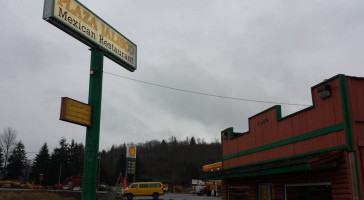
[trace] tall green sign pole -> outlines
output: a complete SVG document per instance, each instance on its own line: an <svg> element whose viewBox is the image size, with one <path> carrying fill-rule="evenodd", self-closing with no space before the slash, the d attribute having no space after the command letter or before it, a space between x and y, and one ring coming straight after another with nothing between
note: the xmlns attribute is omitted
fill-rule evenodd
<svg viewBox="0 0 364 200"><path fill-rule="evenodd" d="M135 71L137 67L137 46L82 4L76 0L44 0L43 19L47 21L90 47L91 47L91 59L90 70L89 95L88 104L92 106L91 119L91 125L82 123L83 120L73 121L69 121L74 123L87 126L85 148L84 168L82 192L82 200L95 200L96 196L98 157L100 130L101 104L102 94L103 62L103 56L107 57L131 72ZM61 120L67 121L67 117L60 117Z"/></svg>
<svg viewBox="0 0 364 200"><path fill-rule="evenodd" d="M92 106L91 126L87 127L86 134L85 155L84 160L83 184L82 189L82 200L95 200L96 198L97 181L98 155L99 148L100 126L101 110L102 90L103 68L103 51L94 47L91 51L90 78L89 83L89 91L88 104Z"/></svg>

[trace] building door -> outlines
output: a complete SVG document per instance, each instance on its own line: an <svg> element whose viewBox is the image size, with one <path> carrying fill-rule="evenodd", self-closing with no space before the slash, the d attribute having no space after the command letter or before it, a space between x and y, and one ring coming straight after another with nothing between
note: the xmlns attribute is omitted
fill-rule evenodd
<svg viewBox="0 0 364 200"><path fill-rule="evenodd" d="M271 193L271 185L269 184L262 184L260 185L259 186L259 200L272 200Z"/></svg>

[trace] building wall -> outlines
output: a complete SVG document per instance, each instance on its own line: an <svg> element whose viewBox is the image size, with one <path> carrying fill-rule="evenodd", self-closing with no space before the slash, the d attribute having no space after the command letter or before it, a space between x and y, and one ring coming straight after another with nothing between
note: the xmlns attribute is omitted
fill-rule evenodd
<svg viewBox="0 0 364 200"><path fill-rule="evenodd" d="M313 106L292 115L281 118L280 106L276 106L254 116L249 119L249 131L244 133L244 135L235 138L231 140L223 140L223 167L226 168L251 163L305 153L321 149L344 145L346 144L344 127L339 127L337 131L333 131L325 134L321 134L316 130L329 129L334 126L339 126L344 122L341 103L341 98L338 79L334 79L328 82L331 86L332 96L327 99L321 99L317 93L317 86L312 88ZM226 159L226 156L241 152L242 156ZM310 138L310 135L319 135Z"/></svg>
<svg viewBox="0 0 364 200"><path fill-rule="evenodd" d="M353 137L353 145L356 157L357 173L359 184L361 196L363 197L364 193L364 173L363 175L364 169L364 79L362 78L350 77L346 77L347 92L350 120L351 129Z"/></svg>
<svg viewBox="0 0 364 200"><path fill-rule="evenodd" d="M342 158L338 161L337 166L329 169L325 169L310 171L290 173L274 175L270 175L257 177L252 177L229 179L224 179L222 182L222 200L228 200L228 188L231 187L244 186L248 186L250 190L250 196L249 200L254 200L258 199L257 194L258 186L262 183L266 183L271 184L272 190L272 200L276 199L285 200L285 188L286 184L298 184L321 183L331 183L332 195L332 200L353 200L351 180L349 169L349 162L346 150L345 152L344 150Z"/></svg>
<svg viewBox="0 0 364 200"><path fill-rule="evenodd" d="M275 161L294 156L304 155L323 150L338 149L344 149L342 158L337 167L327 170L319 170L254 177L223 179L223 199L227 199L228 187L245 185L251 187L251 199L257 199L257 184L270 182L274 191L274 199L285 199L285 184L321 182L330 182L332 186L332 195L334 200L345 199L355 199L355 190L363 197L364 191L364 79L339 75L311 88L313 104L314 105L291 115L282 118L280 106L275 106L249 118L249 131L242 133L234 133L235 137L230 138L231 131L227 140L222 139L223 170L246 166L259 163ZM317 93L317 89L324 83L331 85L331 98L321 99Z"/></svg>

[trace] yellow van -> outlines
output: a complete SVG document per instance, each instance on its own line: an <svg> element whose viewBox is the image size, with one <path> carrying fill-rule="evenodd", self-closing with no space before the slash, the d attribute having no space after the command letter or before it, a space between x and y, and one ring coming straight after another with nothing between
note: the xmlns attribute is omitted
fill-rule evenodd
<svg viewBox="0 0 364 200"><path fill-rule="evenodd" d="M125 189L124 194L127 198L128 200L132 200L134 196L152 196L154 200L160 198L158 197L164 194L163 185L161 182L135 182Z"/></svg>

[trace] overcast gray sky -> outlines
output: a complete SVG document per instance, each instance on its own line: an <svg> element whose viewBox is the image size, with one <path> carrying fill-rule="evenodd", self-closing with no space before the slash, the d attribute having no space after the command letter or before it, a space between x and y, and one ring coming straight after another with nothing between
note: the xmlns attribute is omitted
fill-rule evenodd
<svg viewBox="0 0 364 200"><path fill-rule="evenodd" d="M125 77L175 88L223 96L256 100L312 105L310 87L340 73L362 77L364 60L364 1L332 0L328 1L308 0L297 1L215 0L187 0L179 1L157 0L126 0L88 1L79 1L138 46L138 69L134 72L130 72L108 59L104 58L104 71ZM87 103L88 93L90 54L88 47L42 19L44 1L20 1L0 0L2 7L0 14L0 134L7 126L17 130L17 139L24 143L27 152L38 152L43 143L47 142L52 151L62 137L85 143L86 128L59 120L61 97L65 96ZM104 73L100 141L100 150L125 143L167 139L174 136L181 140L192 136L203 138L208 142L220 139L220 131L228 127L241 132L248 130L248 118L274 105L204 96L156 87ZM299 111L306 106L282 105L283 115ZM34 157L33 153L28 153L28 157Z"/></svg>

